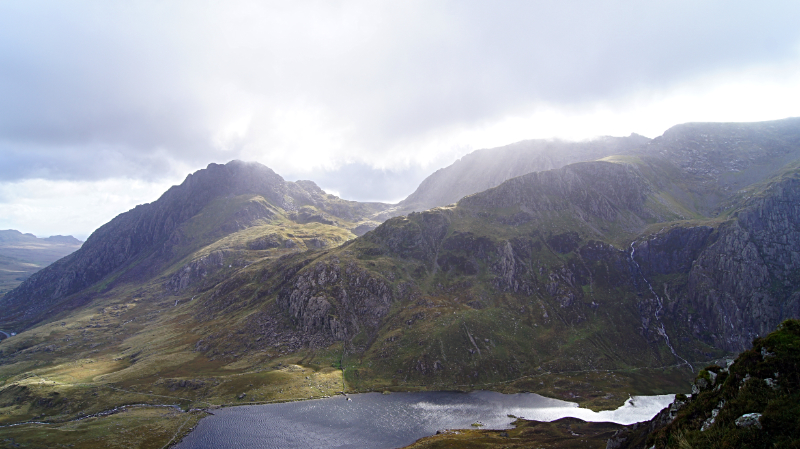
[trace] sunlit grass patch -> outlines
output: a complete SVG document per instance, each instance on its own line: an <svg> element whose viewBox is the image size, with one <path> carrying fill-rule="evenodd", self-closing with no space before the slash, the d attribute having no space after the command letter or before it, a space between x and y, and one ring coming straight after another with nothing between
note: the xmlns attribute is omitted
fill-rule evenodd
<svg viewBox="0 0 800 449"><path fill-rule="evenodd" d="M171 441L177 441L194 426L205 415L201 412L183 413L171 408L134 407L112 415L58 424L30 424L0 428L0 440L15 447L76 447L89 449L98 448L162 448Z"/></svg>

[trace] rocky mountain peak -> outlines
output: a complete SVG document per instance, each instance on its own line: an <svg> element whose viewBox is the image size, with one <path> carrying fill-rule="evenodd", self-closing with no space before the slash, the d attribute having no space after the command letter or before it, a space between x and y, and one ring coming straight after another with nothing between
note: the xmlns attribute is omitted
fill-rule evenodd
<svg viewBox="0 0 800 449"><path fill-rule="evenodd" d="M738 189L752 182L766 172L775 170L800 157L800 118L789 118L781 120L755 123L688 123L674 126L652 141L643 152L657 154L674 163L691 174L707 178L713 178L722 184L729 182L737 185L730 187ZM734 175L741 180L738 181L727 179Z"/></svg>

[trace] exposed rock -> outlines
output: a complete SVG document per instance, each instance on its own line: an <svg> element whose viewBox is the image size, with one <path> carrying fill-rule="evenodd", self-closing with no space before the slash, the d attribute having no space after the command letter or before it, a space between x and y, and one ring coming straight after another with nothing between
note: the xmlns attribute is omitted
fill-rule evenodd
<svg viewBox="0 0 800 449"><path fill-rule="evenodd" d="M320 249L332 245L328 240L321 238L312 238L310 239L305 239L305 243L308 248Z"/></svg>
<svg viewBox="0 0 800 449"><path fill-rule="evenodd" d="M391 289L386 283L354 263L350 263L343 269L337 259L326 262L318 262L315 266L299 273L291 288L283 290L278 297L278 303L288 313L304 333L324 333L336 340L345 340L356 334L363 328L374 331L388 311L392 301Z"/></svg>
<svg viewBox="0 0 800 449"><path fill-rule="evenodd" d="M800 317L800 297L793 292L797 285L794 278L800 267L800 177L793 175L785 178L767 188L763 195L747 203L746 207L738 213L738 219L727 222L719 228L717 239L699 254L689 274L689 300L693 307L699 307L702 325L711 337L709 343L730 351L742 351L757 336L766 334L787 317Z"/></svg>
<svg viewBox="0 0 800 449"><path fill-rule="evenodd" d="M196 284L200 281L198 288L202 289L211 286L202 282L202 280L224 267L225 251L216 251L194 260L180 268L170 279L167 283L167 286L172 292L177 293L186 289L191 285Z"/></svg>
<svg viewBox="0 0 800 449"><path fill-rule="evenodd" d="M762 429L761 421L762 413L749 413L741 416L735 420L735 424L737 427L741 427L745 428L754 427L758 429Z"/></svg>
<svg viewBox="0 0 800 449"><path fill-rule="evenodd" d="M252 250L264 250L281 247L282 245L282 241L280 237L276 234L271 234L269 235L260 237L247 243L248 248Z"/></svg>
<svg viewBox="0 0 800 449"><path fill-rule="evenodd" d="M469 209L484 209L516 207L536 218L548 212L573 211L587 219L594 218L611 221L617 219L618 212L623 209L649 216L643 207L646 196L650 189L644 179L632 165L599 162L577 163L561 169L527 174L507 181L494 189L464 198L459 202L459 206Z"/></svg>
<svg viewBox="0 0 800 449"><path fill-rule="evenodd" d="M706 431L707 430L713 425L720 410L719 408L714 408L711 413L711 417L704 421L702 425L700 430L702 431Z"/></svg>
<svg viewBox="0 0 800 449"><path fill-rule="evenodd" d="M635 256L638 263L642 269L645 276L651 276L655 274L688 273L691 269L693 263L705 247L714 241L713 228L709 226L698 226L696 227L676 227L666 232L653 235L642 241L637 242Z"/></svg>
<svg viewBox="0 0 800 449"><path fill-rule="evenodd" d="M296 211L306 205L319 209L321 214L340 216L348 220L361 219L387 207L379 203L360 203L342 200L332 196L321 195L307 183L288 183L270 169L260 164L234 161L224 165L213 164L188 176L181 185L172 187L155 202L138 206L118 216L94 232L80 249L34 275L17 288L0 299L0 303L5 311L2 322L14 328L22 328L60 311L80 305L88 301L91 294L69 297L118 270L125 271L116 281L133 280L140 281L152 277L170 261L177 257L184 257L190 253L176 254L177 249L190 247L192 236L182 233L180 226L195 216L214 199L250 194L261 195L270 205L289 211ZM218 237L247 227L257 220L271 216L272 210L263 203L251 202L233 214L229 219L220 225ZM313 191L307 192L303 186Z"/></svg>
<svg viewBox="0 0 800 449"><path fill-rule="evenodd" d="M712 371L717 374L717 388L698 391L689 398L680 398L686 402L668 422L661 418L668 410L663 410L651 421L637 424L619 432L610 440L611 446L619 449L628 448L671 447L677 443L681 447L705 447L713 441L715 447L765 447L780 446L797 441L800 436L796 423L800 417L796 404L800 395L800 377L793 375L789 378L781 377L787 383L773 386L767 380L767 375L778 377L775 371L777 367L796 366L800 358L797 348L800 341L800 320L786 320L776 330L765 337L754 340L752 349L745 351L726 369L713 365L701 371L695 383L700 385ZM761 356L762 348L766 348L775 355L765 360Z"/></svg>

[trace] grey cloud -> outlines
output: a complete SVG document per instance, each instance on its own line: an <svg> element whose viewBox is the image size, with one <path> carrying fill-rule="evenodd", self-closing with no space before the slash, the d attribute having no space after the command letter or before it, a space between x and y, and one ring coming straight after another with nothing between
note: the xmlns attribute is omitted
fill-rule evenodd
<svg viewBox="0 0 800 449"><path fill-rule="evenodd" d="M520 2L497 4L457 2L452 9L461 39L428 43L414 55L418 57L396 70L403 75L392 77L388 71L378 78L396 81L394 98L404 98L385 112L381 102L357 105L358 110L372 110L370 123L379 134L396 138L410 132L434 129L448 123L460 122L475 123L540 102L575 104L599 100L610 101L635 89L661 89L709 72L747 67L759 64L797 59L799 31L793 20L800 11L800 6L775 3L651 2L586 2Z"/></svg>
<svg viewBox="0 0 800 449"><path fill-rule="evenodd" d="M104 145L51 146L25 145L9 145L0 143L0 152L3 162L0 166L0 180L9 181L16 181L35 178L57 180L95 180L113 178L136 178L151 181L175 177L174 167L167 162L173 159L158 152L152 153Z"/></svg>
<svg viewBox="0 0 800 449"><path fill-rule="evenodd" d="M576 106L595 101L613 102L632 91L664 89L706 73L793 61L798 55L800 4L789 2L499 2L307 3L268 11L258 3L217 5L173 2L19 2L0 2L0 150L3 160L0 181L36 176L93 179L119 175L155 177L168 172L171 160L198 167L239 157L237 148L223 153L213 140L222 120L239 109L253 109L254 130L275 127L269 117L300 101L329 112L356 136L345 144L365 152L364 161L396 144L452 126L481 124L545 102ZM335 173L320 171L298 175L339 190L344 197L369 199L371 189L387 189L384 200L401 191L400 174L419 178L422 169L373 173L366 164L346 166ZM245 8L231 19L230 10ZM333 179L341 175L349 176L344 182ZM224 27L223 21L242 20Z"/></svg>

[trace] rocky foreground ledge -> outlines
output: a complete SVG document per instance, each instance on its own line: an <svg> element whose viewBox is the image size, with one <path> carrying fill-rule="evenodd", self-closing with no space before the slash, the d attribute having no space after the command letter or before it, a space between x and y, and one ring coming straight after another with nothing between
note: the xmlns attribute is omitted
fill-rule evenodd
<svg viewBox="0 0 800 449"><path fill-rule="evenodd" d="M733 363L725 367L711 365L700 372L694 383L691 396L678 395L675 402L648 422L638 424L622 430L609 440L607 447L611 449L644 448L748 448L797 447L800 443L800 320L785 320L776 330L765 337L755 339L751 349L742 353Z"/></svg>

